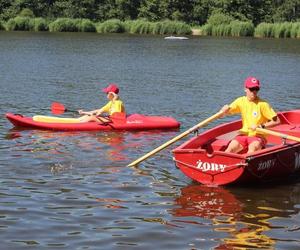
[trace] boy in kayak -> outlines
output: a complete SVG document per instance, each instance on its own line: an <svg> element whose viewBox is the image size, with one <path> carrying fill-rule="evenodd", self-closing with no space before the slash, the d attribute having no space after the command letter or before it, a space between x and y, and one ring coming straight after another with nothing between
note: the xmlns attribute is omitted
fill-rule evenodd
<svg viewBox="0 0 300 250"><path fill-rule="evenodd" d="M110 85L103 89L102 92L106 93L109 101L106 105L99 109L88 111L78 110L79 114L84 116L79 118L81 122L85 122L94 121L104 123L111 122L110 117L117 113L121 115L124 119L126 117L125 108L123 103L118 94L119 90L118 86L114 84L110 84Z"/></svg>
<svg viewBox="0 0 300 250"><path fill-rule="evenodd" d="M251 153L261 149L265 147L266 141L265 137L261 134L259 134L255 131L257 127L266 128L270 128L279 124L280 120L275 112L269 103L259 97L258 93L260 89L260 83L258 79L254 77L249 77L244 81L245 92L245 96L240 97L234 100L231 104L223 106L221 110L224 114L235 114L240 113L242 120L242 127L239 134L230 142L225 152L238 153L245 149L249 149L247 153Z"/></svg>

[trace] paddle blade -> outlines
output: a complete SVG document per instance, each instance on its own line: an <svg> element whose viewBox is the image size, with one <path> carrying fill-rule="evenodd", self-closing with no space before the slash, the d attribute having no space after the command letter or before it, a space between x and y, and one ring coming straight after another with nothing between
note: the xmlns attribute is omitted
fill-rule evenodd
<svg viewBox="0 0 300 250"><path fill-rule="evenodd" d="M58 114L63 114L66 110L65 106L62 104L57 102L53 102L51 106L51 111L53 114L60 115Z"/></svg>

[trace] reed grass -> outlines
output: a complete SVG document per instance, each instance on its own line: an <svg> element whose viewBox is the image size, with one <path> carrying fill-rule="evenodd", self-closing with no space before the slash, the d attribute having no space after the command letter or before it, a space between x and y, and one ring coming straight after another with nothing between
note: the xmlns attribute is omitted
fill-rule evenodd
<svg viewBox="0 0 300 250"><path fill-rule="evenodd" d="M201 34L205 36L211 36L212 34L213 25L209 24L204 24L206 25L201 26Z"/></svg>
<svg viewBox="0 0 300 250"><path fill-rule="evenodd" d="M33 30L32 22L30 20L32 19L28 17L23 17L17 16L17 17L9 19L7 23L6 24L6 30L11 31L28 31Z"/></svg>
<svg viewBox="0 0 300 250"><path fill-rule="evenodd" d="M249 36L253 36L254 32L254 25L250 22L244 22L236 20L226 24L219 24L217 25L207 24L201 27L201 32L203 35L212 36L232 36L236 37Z"/></svg>
<svg viewBox="0 0 300 250"><path fill-rule="evenodd" d="M161 34L161 30L163 30L163 23L161 22L155 22L153 28L152 34Z"/></svg>
<svg viewBox="0 0 300 250"><path fill-rule="evenodd" d="M49 24L49 31L52 32L78 32L78 28L76 24L76 19L64 18L59 18Z"/></svg>
<svg viewBox="0 0 300 250"><path fill-rule="evenodd" d="M273 24L269 23L268 23L262 22L264 23L260 23L255 29L254 36L256 37L265 38L274 37Z"/></svg>
<svg viewBox="0 0 300 250"><path fill-rule="evenodd" d="M253 36L255 28L252 22L244 22L235 20L235 21L230 22L231 32L231 36L238 37Z"/></svg>
<svg viewBox="0 0 300 250"><path fill-rule="evenodd" d="M192 31L191 26L182 22L166 20L161 22L151 22L143 19L140 19L136 20L130 20L123 22L124 32L134 34L157 34L161 35L168 34L177 34L175 35L183 34L188 35L192 33Z"/></svg>
<svg viewBox="0 0 300 250"><path fill-rule="evenodd" d="M125 32L133 34L154 34L154 30L156 23L141 19L137 19L139 20L127 21L124 22Z"/></svg>
<svg viewBox="0 0 300 250"><path fill-rule="evenodd" d="M123 33L125 30L124 23L122 22L118 19L111 19L102 23L98 23L96 26L96 29L98 33Z"/></svg>
<svg viewBox="0 0 300 250"><path fill-rule="evenodd" d="M188 35L192 34L192 31L191 26L185 23L177 21L173 21L167 20L159 23L157 23L155 24L159 26L154 30L153 34L162 34L160 35L167 34L186 35Z"/></svg>
<svg viewBox="0 0 300 250"><path fill-rule="evenodd" d="M29 25L31 29L31 31L47 31L49 30L49 26L47 25L49 25L48 21L47 21L43 18L31 18L29 21Z"/></svg>
<svg viewBox="0 0 300 250"><path fill-rule="evenodd" d="M76 25L78 32L96 32L96 26L91 20L87 19L76 19Z"/></svg>
<svg viewBox="0 0 300 250"><path fill-rule="evenodd" d="M8 20L8 21L5 26L6 30L11 31L48 31L49 27L48 26L48 22L43 18L34 18L17 16L17 17Z"/></svg>
<svg viewBox="0 0 300 250"><path fill-rule="evenodd" d="M123 22L124 26L124 32L129 33L130 33L130 29L132 25L132 22L134 22L134 20L127 20Z"/></svg>
<svg viewBox="0 0 300 250"><path fill-rule="evenodd" d="M29 14L9 19L6 23L0 20L0 30L17 31L39 31L62 32L87 32L110 33L122 33L124 32L134 34L147 34L164 35L168 34L173 35L189 35L193 32L191 26L183 22L167 20L156 22L151 22L144 19L121 21L118 19L111 19L101 23L95 23L88 19L59 18L51 22L43 18L34 18L29 16ZM256 27L250 22L235 20L225 15L215 14L213 17L209 18L207 24L197 28L197 34L209 36L233 36L235 37L250 36L265 38L300 38L300 22L266 23L261 23Z"/></svg>
<svg viewBox="0 0 300 250"><path fill-rule="evenodd" d="M79 19L63 18L59 18L49 24L49 31L52 32L95 32L96 30L95 24L89 20L87 19Z"/></svg>
<svg viewBox="0 0 300 250"><path fill-rule="evenodd" d="M277 38L282 38L289 37L290 34L289 27L290 26L288 22L287 24L286 22L284 23L274 23L274 37Z"/></svg>
<svg viewBox="0 0 300 250"><path fill-rule="evenodd" d="M291 38L300 38L300 22L295 22L297 23L292 23L291 31L290 34Z"/></svg>
<svg viewBox="0 0 300 250"><path fill-rule="evenodd" d="M231 29L230 25L226 24L223 24L219 25L213 26L212 30L212 34L210 35L215 36L230 36Z"/></svg>
<svg viewBox="0 0 300 250"><path fill-rule="evenodd" d="M300 38L300 22L294 22L296 23L288 22L285 22L281 23L262 23L258 25L255 29L254 37L259 37L284 38Z"/></svg>

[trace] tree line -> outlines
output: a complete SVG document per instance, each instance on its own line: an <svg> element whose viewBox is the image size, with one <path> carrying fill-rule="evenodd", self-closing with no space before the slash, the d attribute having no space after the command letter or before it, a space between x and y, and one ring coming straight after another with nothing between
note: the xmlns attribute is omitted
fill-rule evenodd
<svg viewBox="0 0 300 250"><path fill-rule="evenodd" d="M143 19L154 22L165 20L181 21L193 25L204 25L212 14L221 13L243 22L252 22L255 26L261 23L295 22L300 20L300 0L79 0L9 0L0 0L0 20L5 21L20 15L20 13L26 13L32 17L40 17L52 20L59 18L88 19L94 22L103 22L110 19L118 19L123 21L130 20Z"/></svg>

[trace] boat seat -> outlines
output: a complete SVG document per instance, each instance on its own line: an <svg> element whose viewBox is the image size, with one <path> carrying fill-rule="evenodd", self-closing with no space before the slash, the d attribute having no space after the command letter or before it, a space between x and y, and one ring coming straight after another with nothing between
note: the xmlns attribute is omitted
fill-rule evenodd
<svg viewBox="0 0 300 250"><path fill-rule="evenodd" d="M230 140L221 139L217 139L204 145L201 147L204 149L210 154L214 151L225 151L225 150L227 147L230 141Z"/></svg>
<svg viewBox="0 0 300 250"><path fill-rule="evenodd" d="M230 141L231 140L220 139L219 139L215 140L215 141L211 143L212 148L215 150L220 151L224 151L227 147Z"/></svg>

